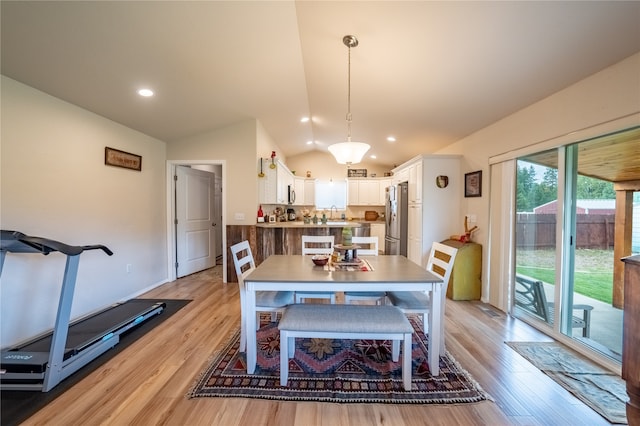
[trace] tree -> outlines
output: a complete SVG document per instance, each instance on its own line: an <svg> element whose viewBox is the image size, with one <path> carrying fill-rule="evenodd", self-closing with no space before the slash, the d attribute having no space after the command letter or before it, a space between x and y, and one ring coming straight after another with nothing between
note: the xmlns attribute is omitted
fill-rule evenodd
<svg viewBox="0 0 640 426"><path fill-rule="evenodd" d="M577 180L576 197L579 199L615 199L616 197L612 182L602 180L580 175L579 174Z"/></svg>
<svg viewBox="0 0 640 426"><path fill-rule="evenodd" d="M517 164L516 193L516 211L518 212L531 211L535 206L531 197L531 195L536 184L535 181L535 170L533 166L526 162L518 161ZM525 166L529 164L528 168Z"/></svg>

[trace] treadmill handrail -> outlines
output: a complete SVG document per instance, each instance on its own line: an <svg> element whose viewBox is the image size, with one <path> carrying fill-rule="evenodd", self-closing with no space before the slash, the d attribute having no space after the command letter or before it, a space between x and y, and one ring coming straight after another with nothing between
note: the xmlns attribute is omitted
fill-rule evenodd
<svg viewBox="0 0 640 426"><path fill-rule="evenodd" d="M29 236L17 231L1 230L0 250L17 253L40 253L47 255L52 252L58 251L66 255L71 256L79 255L85 250L91 250L100 249L110 256L114 253L107 247L102 245L73 246L58 241L40 237Z"/></svg>

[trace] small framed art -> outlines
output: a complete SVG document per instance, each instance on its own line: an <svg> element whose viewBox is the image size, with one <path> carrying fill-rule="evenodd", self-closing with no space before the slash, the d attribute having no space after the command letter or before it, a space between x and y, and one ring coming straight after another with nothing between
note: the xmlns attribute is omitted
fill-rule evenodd
<svg viewBox="0 0 640 426"><path fill-rule="evenodd" d="M481 197L482 187L482 170L478 171L472 172L465 174L465 190L464 197Z"/></svg>
<svg viewBox="0 0 640 426"><path fill-rule="evenodd" d="M119 167L135 170L137 171L141 171L142 156L134 154L108 147L105 147L105 165L109 165Z"/></svg>

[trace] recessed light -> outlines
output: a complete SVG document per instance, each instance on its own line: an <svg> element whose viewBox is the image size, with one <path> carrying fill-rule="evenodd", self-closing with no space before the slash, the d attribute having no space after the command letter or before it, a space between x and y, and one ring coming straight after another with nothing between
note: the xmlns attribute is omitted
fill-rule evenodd
<svg viewBox="0 0 640 426"><path fill-rule="evenodd" d="M387 141L391 142L395 142L396 140L396 138L392 136L388 136L390 137L387 137Z"/></svg>
<svg viewBox="0 0 640 426"><path fill-rule="evenodd" d="M312 145L313 143L314 142L310 140L305 143L308 145Z"/></svg>
<svg viewBox="0 0 640 426"><path fill-rule="evenodd" d="M301 123L305 123L310 121L310 118L305 116L306 117L302 117L300 121Z"/></svg>
<svg viewBox="0 0 640 426"><path fill-rule="evenodd" d="M375 155L371 155L370 158L375 159L378 157Z"/></svg>
<svg viewBox="0 0 640 426"><path fill-rule="evenodd" d="M137 91L140 96L146 97L150 97L154 95L154 93L153 91L149 89L144 88Z"/></svg>

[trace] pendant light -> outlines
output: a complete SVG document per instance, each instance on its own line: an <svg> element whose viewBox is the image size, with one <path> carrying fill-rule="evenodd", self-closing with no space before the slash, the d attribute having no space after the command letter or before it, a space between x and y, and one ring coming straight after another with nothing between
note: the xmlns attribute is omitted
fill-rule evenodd
<svg viewBox="0 0 640 426"><path fill-rule="evenodd" d="M345 164L349 165L359 163L364 155L369 149L371 145L361 142L351 142L351 126L352 118L350 106L351 100L351 48L358 46L358 41L356 37L352 35L347 35L343 37L343 44L348 47L348 109L346 117L347 125L347 141L333 144L328 147L329 151L333 154L339 164Z"/></svg>

